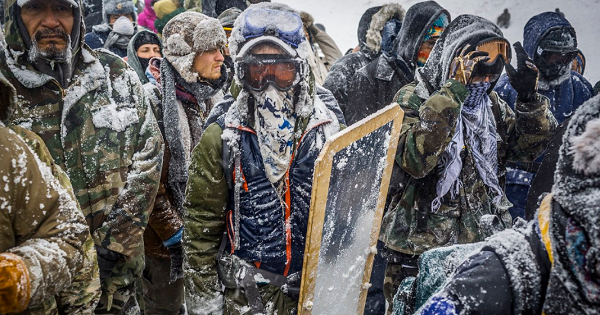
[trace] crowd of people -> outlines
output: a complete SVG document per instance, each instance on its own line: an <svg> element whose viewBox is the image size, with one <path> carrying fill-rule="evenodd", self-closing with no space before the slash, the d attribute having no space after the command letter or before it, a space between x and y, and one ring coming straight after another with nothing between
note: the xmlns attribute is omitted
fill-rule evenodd
<svg viewBox="0 0 600 315"><path fill-rule="evenodd" d="M405 114L390 183L364 314L600 314L600 109L599 82L593 87L585 77L586 59L578 48L576 31L560 11L533 15L525 26L522 42L510 43L495 23L468 13L454 17L435 1L418 2L407 8L396 2L366 9L357 27L358 45L344 54L310 12L301 12L281 3L259 0L4 0L0 57L0 314L297 314L315 162L327 139L388 105L400 106Z"/></svg>

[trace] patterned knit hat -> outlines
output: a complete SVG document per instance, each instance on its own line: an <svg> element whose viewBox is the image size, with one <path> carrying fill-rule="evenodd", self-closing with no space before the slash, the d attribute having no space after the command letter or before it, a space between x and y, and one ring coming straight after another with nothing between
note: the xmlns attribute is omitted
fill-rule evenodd
<svg viewBox="0 0 600 315"><path fill-rule="evenodd" d="M178 15L168 22L163 31L164 56L188 83L193 83L198 81L198 74L193 68L193 64L196 54L225 47L227 41L225 32L218 20L196 12L186 12Z"/></svg>

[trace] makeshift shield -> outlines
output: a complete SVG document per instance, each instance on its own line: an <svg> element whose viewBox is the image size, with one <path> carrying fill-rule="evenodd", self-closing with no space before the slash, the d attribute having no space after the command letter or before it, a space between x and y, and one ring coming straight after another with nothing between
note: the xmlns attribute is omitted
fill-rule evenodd
<svg viewBox="0 0 600 315"><path fill-rule="evenodd" d="M366 118L335 136L326 143L315 163L311 203L305 250L300 298L298 309L300 315L315 314L363 314L372 266L391 174L400 134L403 117L403 112L397 104L393 104Z"/></svg>

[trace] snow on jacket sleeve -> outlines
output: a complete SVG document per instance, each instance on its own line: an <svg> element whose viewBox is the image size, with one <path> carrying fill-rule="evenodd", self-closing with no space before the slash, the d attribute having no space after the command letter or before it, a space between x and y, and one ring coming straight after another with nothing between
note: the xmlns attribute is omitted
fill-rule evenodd
<svg viewBox="0 0 600 315"><path fill-rule="evenodd" d="M53 169L42 161L14 131L2 128L0 133L0 173L3 188L0 192L0 252L10 252L21 257L27 266L31 285L31 296L30 305L36 305L52 297L71 283L82 265L83 259L83 245L89 230L72 192L65 188L53 174ZM57 167L54 171L60 171L63 181L66 177ZM38 139L38 143L44 143L36 135L30 135Z"/></svg>
<svg viewBox="0 0 600 315"><path fill-rule="evenodd" d="M193 151L191 163L189 169L189 178L187 186L185 207L187 211L185 220L183 244L185 261L184 266L184 279L187 305L189 314L217 314L222 312L223 298L217 272L217 255L225 227L225 214L228 197L228 190L222 164L222 143L221 136L223 132L218 124L212 124L205 131L199 143Z"/></svg>
<svg viewBox="0 0 600 315"><path fill-rule="evenodd" d="M443 289L432 296L428 301L416 314L423 315L437 314L444 315L453 315L457 314L474 315L484 314L491 315L512 314L512 292L508 275L502 262L494 252L488 251L482 251L466 261L455 271L454 275Z"/></svg>
<svg viewBox="0 0 600 315"><path fill-rule="evenodd" d="M348 124L351 125L362 119L370 114L375 112L375 102L377 93L375 84L366 71L364 67L356 73L350 84L347 92L348 96L348 101L346 107L345 115L347 119Z"/></svg>
<svg viewBox="0 0 600 315"><path fill-rule="evenodd" d="M448 80L440 90L423 102L415 93L415 84L410 84L402 88L396 98L405 113L396 160L403 170L415 178L422 178L432 171L438 163L438 159L447 147L456 128L457 120L462 107L462 102L467 94L466 88L460 83L454 80Z"/></svg>

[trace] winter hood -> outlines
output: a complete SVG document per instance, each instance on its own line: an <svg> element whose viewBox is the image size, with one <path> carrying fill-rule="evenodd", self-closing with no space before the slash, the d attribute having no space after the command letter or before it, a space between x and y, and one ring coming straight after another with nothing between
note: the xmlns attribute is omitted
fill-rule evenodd
<svg viewBox="0 0 600 315"><path fill-rule="evenodd" d="M433 0L417 3L409 8L398 36L396 50L397 57L402 60L413 69L415 69L418 52L425 34L433 22L443 13L451 20L450 13Z"/></svg>
<svg viewBox="0 0 600 315"><path fill-rule="evenodd" d="M554 258L549 290L550 296L548 304L561 303L561 296L568 292L568 302L583 310L585 314L598 314L600 303L600 140L600 96L596 96L585 103L579 108L571 119L564 136L555 174L555 183L552 190L554 200L561 206L554 207L551 216L551 227L552 253ZM552 294L558 298L553 299Z"/></svg>
<svg viewBox="0 0 600 315"><path fill-rule="evenodd" d="M367 9L361 17L357 31L357 35L359 44L361 51L370 51L370 50L367 44L367 34L370 28L371 22L374 14L376 14L383 7L379 6L378 6ZM373 53L377 53L374 50Z"/></svg>
<svg viewBox="0 0 600 315"><path fill-rule="evenodd" d="M376 13L372 15L370 24L366 34L366 45L372 52L378 53L381 51L382 37L382 32L387 22L392 19L395 19L402 22L404 18L405 12L400 4L390 3L382 6Z"/></svg>
<svg viewBox="0 0 600 315"><path fill-rule="evenodd" d="M535 51L546 34L555 29L566 28L570 30L576 38L576 32L569 22L560 14L553 12L546 12L537 15L531 18L524 27L523 46L527 54L533 59L535 58ZM576 47L577 43L575 43Z"/></svg>
<svg viewBox="0 0 600 315"><path fill-rule="evenodd" d="M450 67L453 59L468 43L475 44L482 40L490 38L503 38L503 33L495 24L484 18L473 15L460 15L450 23L434 47L424 67L418 69L417 76L421 78L417 89L423 91L424 84L428 91L427 96L435 91L438 91L441 87L449 78Z"/></svg>
<svg viewBox="0 0 600 315"><path fill-rule="evenodd" d="M29 0L5 0L4 21L4 25L6 44L6 51L5 55L16 65L23 66L33 69L34 67L28 59L28 52L30 48L30 44L31 40L21 20L20 15L21 6L26 4ZM62 0L72 5L74 16L74 22L72 31L70 35L72 39L71 47L73 52L73 57L72 64L73 66L79 53L84 46L84 40L85 28L82 19L81 7L82 8L81 0ZM45 73L50 77L51 73ZM47 64L44 68L48 68Z"/></svg>
<svg viewBox="0 0 600 315"><path fill-rule="evenodd" d="M161 49L162 51L162 43L159 37L156 33L149 31L141 30L132 37L128 45L127 50L127 62L135 71L143 84L147 83L148 81L146 77L145 70L141 64L137 55L137 52L135 48L135 44L137 37L143 34L147 34L156 38L160 44Z"/></svg>

